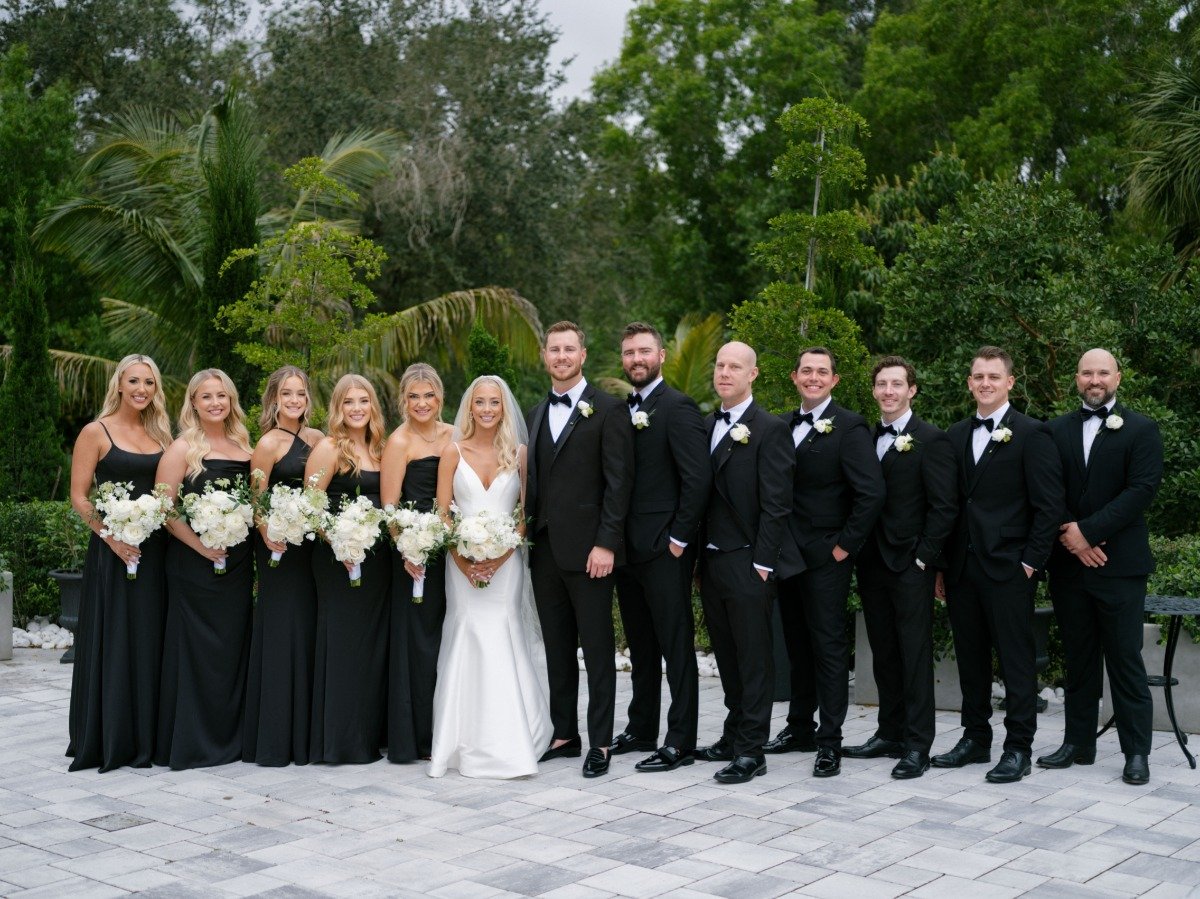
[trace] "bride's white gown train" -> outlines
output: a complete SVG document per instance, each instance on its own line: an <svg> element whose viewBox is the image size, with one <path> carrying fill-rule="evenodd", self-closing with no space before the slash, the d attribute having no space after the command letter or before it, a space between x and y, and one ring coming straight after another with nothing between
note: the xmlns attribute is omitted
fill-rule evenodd
<svg viewBox="0 0 1200 899"><path fill-rule="evenodd" d="M538 759L550 742L552 730L548 706L548 687L544 669L544 649L532 621L533 611L527 607L528 573L522 548L499 567L488 587L475 588L448 557L445 562L447 608L443 631L433 709L434 728L429 775L437 777L454 768L467 777L508 778L536 774ZM487 510L509 515L516 508L521 488L517 472L501 472L486 490L470 465L461 456L453 478L454 502L464 516Z"/></svg>

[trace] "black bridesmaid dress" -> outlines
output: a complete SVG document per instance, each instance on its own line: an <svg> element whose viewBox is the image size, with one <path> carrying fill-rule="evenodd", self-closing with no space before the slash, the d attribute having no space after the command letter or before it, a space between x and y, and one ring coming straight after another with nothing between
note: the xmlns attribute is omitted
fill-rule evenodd
<svg viewBox="0 0 1200 899"><path fill-rule="evenodd" d="M79 623L75 635L75 657L69 715L71 771L93 768L106 772L121 766L148 767L153 759L158 713L163 628L166 603L165 562L168 540L164 528L142 542L136 580L127 580L125 564L96 534L91 537L84 567ZM135 496L153 492L157 467L163 453L140 454L117 447L101 422L111 447L95 468L96 482L133 482Z"/></svg>
<svg viewBox="0 0 1200 899"><path fill-rule="evenodd" d="M276 568L270 566L270 552L257 530L253 534L258 582L247 682L242 761L268 766L308 763L316 618L316 601L312 573L313 541L287 547ZM267 489L279 483L296 488L303 488L305 465L310 447L296 433L286 453L272 468Z"/></svg>
<svg viewBox="0 0 1200 899"><path fill-rule="evenodd" d="M322 541L314 548L312 567L317 606L316 638L309 761L313 763L358 764L379 761L386 736L386 703L391 572L391 561L385 538L381 537L361 565L361 586L352 587L345 565L337 560L328 544ZM327 489L331 513L339 511L343 496L366 495L379 507L380 472L362 471L359 475L335 473Z"/></svg>
<svg viewBox="0 0 1200 899"><path fill-rule="evenodd" d="M433 696L446 607L444 559L440 554L427 565L423 600L419 604L412 601L413 580L406 571L402 557L392 544L392 582L388 709L388 760L394 762L409 762L430 756L433 730ZM422 512L430 511L435 504L439 456L435 455L411 461L406 468L401 497L403 503L412 502Z"/></svg>
<svg viewBox="0 0 1200 899"><path fill-rule="evenodd" d="M167 551L167 585L168 603L164 641L159 722L155 763L177 770L220 765L241 760L246 679L251 632L254 573L252 544L249 539L228 550L226 573L215 574L212 562L179 540L171 539ZM201 492L208 481L249 477L249 461L204 459L204 469L194 480L184 479L181 496Z"/></svg>

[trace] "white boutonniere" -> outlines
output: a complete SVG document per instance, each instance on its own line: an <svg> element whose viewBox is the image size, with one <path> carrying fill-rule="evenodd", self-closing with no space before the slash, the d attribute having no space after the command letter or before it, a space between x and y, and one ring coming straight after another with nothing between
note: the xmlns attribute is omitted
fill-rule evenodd
<svg viewBox="0 0 1200 899"><path fill-rule="evenodd" d="M592 415L594 410L591 404L581 399L577 404L577 408L582 418L588 418Z"/></svg>
<svg viewBox="0 0 1200 899"><path fill-rule="evenodd" d="M834 429L833 417L816 420L813 424L813 428L820 434L830 434Z"/></svg>
<svg viewBox="0 0 1200 899"><path fill-rule="evenodd" d="M991 434L990 438L992 442L1005 443L1010 442L1012 435L1011 429L1007 427L1002 426L994 429Z"/></svg>
<svg viewBox="0 0 1200 899"><path fill-rule="evenodd" d="M650 426L650 416L647 412L638 410L632 414L632 423L636 430L641 430Z"/></svg>
<svg viewBox="0 0 1200 899"><path fill-rule="evenodd" d="M1114 413L1107 416L1104 420L1104 427L1109 430L1119 430L1124 424L1123 418L1119 415Z"/></svg>
<svg viewBox="0 0 1200 899"><path fill-rule="evenodd" d="M914 438L909 434L902 434L897 436L894 442L894 447L897 452L908 452L912 450L915 444Z"/></svg>
<svg viewBox="0 0 1200 899"><path fill-rule="evenodd" d="M729 432L732 440L741 444L748 444L750 435L750 429L743 424L739 423L731 428Z"/></svg>

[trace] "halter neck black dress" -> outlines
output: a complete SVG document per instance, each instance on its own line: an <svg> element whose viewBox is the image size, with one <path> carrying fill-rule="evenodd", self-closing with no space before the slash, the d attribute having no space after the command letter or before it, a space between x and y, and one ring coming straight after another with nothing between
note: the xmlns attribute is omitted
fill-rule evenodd
<svg viewBox="0 0 1200 899"><path fill-rule="evenodd" d="M258 582L247 683L245 724L243 734L242 760L268 766L308 763L316 616L316 602L312 571L313 541L286 548L276 568L270 565L271 554L256 528L253 536ZM304 486L304 471L310 448L296 433L287 451L272 468L267 489L281 483L298 489Z"/></svg>
<svg viewBox="0 0 1200 899"><path fill-rule="evenodd" d="M92 768L105 772L121 766L149 767L153 757L157 723L162 642L165 607L165 559L168 534L161 528L141 544L137 580L127 580L124 562L96 535L91 536L84 568L79 622L75 635L75 657L69 715L71 771ZM113 443L106 427L101 423L111 447L95 466L96 483L132 481L134 497L153 492L157 467L163 452L142 454L125 450Z"/></svg>

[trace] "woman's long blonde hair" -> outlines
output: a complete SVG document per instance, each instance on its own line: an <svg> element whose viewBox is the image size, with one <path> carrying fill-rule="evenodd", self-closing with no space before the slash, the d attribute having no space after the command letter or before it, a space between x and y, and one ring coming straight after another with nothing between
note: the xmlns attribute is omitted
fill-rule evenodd
<svg viewBox="0 0 1200 899"><path fill-rule="evenodd" d="M230 411L223 423L226 437L245 452L251 453L249 435L245 425L245 415L240 405L236 387L228 375L219 369L212 368L199 371L192 376L188 384L186 394L178 419L180 437L186 441L188 448L185 458L187 467L186 478L193 479L204 470L203 459L211 452L211 447L202 427L199 415L193 403L193 398L203 382L209 379L218 379L230 398Z"/></svg>
<svg viewBox="0 0 1200 899"><path fill-rule="evenodd" d="M475 422L470 413L475 390L482 384L491 384L499 390L502 398L502 418L492 441L496 451L499 471L517 471L519 464L519 446L525 442L524 431L524 422L520 417L520 411L508 386L503 379L495 375L483 375L476 378L466 389L455 420L455 439L469 439L475 433Z"/></svg>
<svg viewBox="0 0 1200 899"><path fill-rule="evenodd" d="M150 403L140 414L141 422L147 434L165 450L172 440L169 417L165 404L164 387L161 374L156 364L151 357L140 354L130 354L121 359L109 381L104 399L97 420L115 414L121 406L121 382L128 369L135 364L144 364L151 370L155 385L155 392Z"/></svg>
<svg viewBox="0 0 1200 899"><path fill-rule="evenodd" d="M366 443L369 454L376 463L381 462L386 438L386 428L377 394L372 384L366 378L356 374L346 374L339 379L332 393L329 406L328 435L333 441L338 450L337 463L337 472L358 475L361 468L353 440L346 425L342 405L349 391L356 388L365 390L369 395L371 409L366 428Z"/></svg>
<svg viewBox="0 0 1200 899"><path fill-rule="evenodd" d="M410 387L414 384L424 382L431 384L438 399L438 410L437 417L440 422L444 405L444 388L442 380L437 372L431 365L424 363L414 363L407 368L401 377L398 388L398 411L402 421L407 421L407 394Z"/></svg>
<svg viewBox="0 0 1200 899"><path fill-rule="evenodd" d="M259 429L262 435L278 425L278 396L284 382L292 376L300 379L308 396L308 405L298 424L301 430L306 426L312 409L312 396L308 376L302 369L291 365L286 365L270 373L262 396Z"/></svg>

